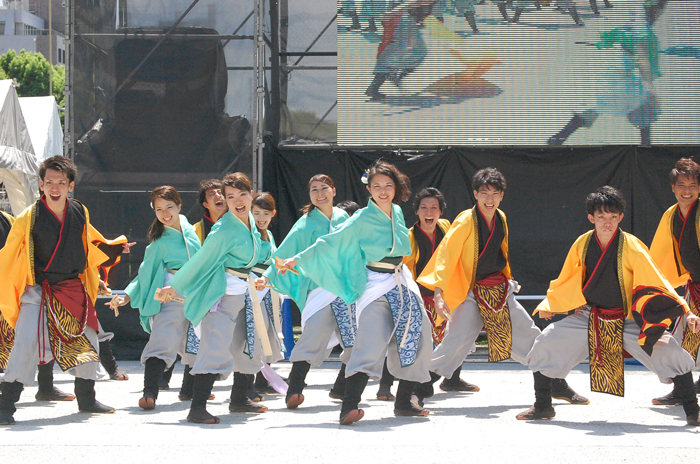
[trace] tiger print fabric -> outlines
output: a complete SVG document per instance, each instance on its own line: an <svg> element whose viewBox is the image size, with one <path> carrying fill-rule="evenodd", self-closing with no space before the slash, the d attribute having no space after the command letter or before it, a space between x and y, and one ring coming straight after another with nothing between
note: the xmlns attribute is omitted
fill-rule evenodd
<svg viewBox="0 0 700 464"><path fill-rule="evenodd" d="M0 369L6 369L10 354L14 344L14 331L0 313Z"/></svg>
<svg viewBox="0 0 700 464"><path fill-rule="evenodd" d="M512 349L512 327L509 309L507 301L503 303L507 285L483 286L475 283L474 290L480 314L484 322L487 334L489 354L489 362L496 362L508 359L510 358ZM491 308L500 309L495 311Z"/></svg>
<svg viewBox="0 0 700 464"><path fill-rule="evenodd" d="M89 362L99 362L99 357L95 349L84 334L81 322L53 296L45 295L46 299L45 303L49 334L49 340L54 358L63 371L70 369Z"/></svg>
<svg viewBox="0 0 700 464"><path fill-rule="evenodd" d="M700 333L693 333L691 329L686 329L683 335L682 348L686 350L693 358L697 362L698 351L700 348ZM696 287L691 289L691 285L698 285L693 282L688 282L687 287L687 299L690 310L695 316L700 316L700 310L699 306L700 296L700 290Z"/></svg>
<svg viewBox="0 0 700 464"><path fill-rule="evenodd" d="M591 390L595 392L607 393L617 396L624 396L624 370L623 347L623 331L625 319L623 318L608 320L599 316L597 325L593 319L597 317L592 309L589 321L588 330L589 357ZM599 350L596 349L599 342Z"/></svg>
<svg viewBox="0 0 700 464"><path fill-rule="evenodd" d="M446 325L447 321L443 321L439 324L437 324L437 315L434 304L434 296L429 296L423 295L424 305L432 327L432 334L433 342L436 347L443 341L445 334Z"/></svg>

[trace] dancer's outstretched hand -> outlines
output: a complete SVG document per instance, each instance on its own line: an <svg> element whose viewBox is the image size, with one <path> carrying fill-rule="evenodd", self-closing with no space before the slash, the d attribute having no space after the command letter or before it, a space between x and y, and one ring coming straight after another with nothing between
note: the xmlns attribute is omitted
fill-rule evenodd
<svg viewBox="0 0 700 464"><path fill-rule="evenodd" d="M442 293L442 289L436 286L434 298L435 308L437 315L443 319L451 322L452 320L449 307L444 300Z"/></svg>

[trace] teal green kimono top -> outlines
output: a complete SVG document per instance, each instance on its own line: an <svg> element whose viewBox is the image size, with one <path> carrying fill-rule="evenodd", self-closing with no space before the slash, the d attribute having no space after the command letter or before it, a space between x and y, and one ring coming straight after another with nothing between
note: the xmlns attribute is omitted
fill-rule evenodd
<svg viewBox="0 0 700 464"><path fill-rule="evenodd" d="M310 247L296 255L299 270L321 287L344 300L348 305L357 301L365 290L367 279L365 263L379 261L386 257L402 257L411 254L411 247L403 214L399 205L392 205L392 216L391 220L371 199L368 206L358 211L333 233L320 238Z"/></svg>
<svg viewBox="0 0 700 464"><path fill-rule="evenodd" d="M185 297L184 311L187 318L195 327L226 292L226 268L250 268L257 263L261 250L261 240L253 216L249 212L250 229L229 211L215 224L198 253L184 265L176 275L170 280L169 285Z"/></svg>
<svg viewBox="0 0 700 464"><path fill-rule="evenodd" d="M334 207L330 221L322 212L315 208L301 217L295 224L273 255L282 259L288 259L305 250L323 236L335 230L349 218L348 214L344 211ZM274 266L271 266L264 274L276 288L279 293L287 295L293 299L302 312L307 300L308 294L318 286L301 271L299 276L289 272L282 276L278 274Z"/></svg>
<svg viewBox="0 0 700 464"><path fill-rule="evenodd" d="M138 274L125 290L130 299L130 305L134 308L138 308L140 313L140 322L143 328L147 333L151 333L150 322L150 317L160 313L161 303L154 299L156 289L163 287L164 282L165 270L179 270L201 247L200 241L194 229L183 215L179 215L182 232L166 226L161 237L149 244L146 248L143 260L139 268Z"/></svg>
<svg viewBox="0 0 700 464"><path fill-rule="evenodd" d="M270 265L272 262L272 257L277 247L274 238L273 234L268 229L267 234L268 232L269 241L261 240L261 244L260 255L257 264L263 264Z"/></svg>

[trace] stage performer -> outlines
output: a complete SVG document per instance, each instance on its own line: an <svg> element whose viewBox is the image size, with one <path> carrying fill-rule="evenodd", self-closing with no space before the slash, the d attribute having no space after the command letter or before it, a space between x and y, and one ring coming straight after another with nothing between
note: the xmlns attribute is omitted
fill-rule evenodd
<svg viewBox="0 0 700 464"><path fill-rule="evenodd" d="M301 310L302 333L290 355L290 360L293 364L289 377L289 386L285 401L287 408L295 409L304 402L303 390L306 385L305 380L311 366L320 366L330 353L333 347L340 343L344 349L341 355L341 362L347 362L354 344L357 326L354 306L349 306L335 294L318 286L305 272L296 275L292 273L278 274L276 268L272 266L265 271L263 278L259 280L259 285L269 282L281 293L290 296ZM343 211L332 206L336 191L333 180L325 174L317 174L308 181L310 203L302 208L303 215L294 225L274 254L274 258L287 259L304 251L321 237L333 232L348 219L348 215Z"/></svg>
<svg viewBox="0 0 700 464"><path fill-rule="evenodd" d="M395 401L395 397L390 390L394 381L394 377L388 371L386 358L385 359L381 377L379 381L379 388L376 395L377 400L384 401ZM344 396L346 380L345 374L346 368L346 364L341 361L341 366L333 386L329 392L329 396L334 399L342 400ZM338 203L337 207L343 210L351 216L360 209L359 205L353 201L346 200L342 202Z"/></svg>
<svg viewBox="0 0 700 464"><path fill-rule="evenodd" d="M23 212L13 224L4 247L0 251L0 311L7 322L15 331L15 341L4 376L0 380L0 424L14 424L15 404L19 398L24 386L33 383L36 365L51 362L54 358L61 368L75 376L75 392L80 412L111 413L116 410L95 400L94 384L97 378L98 354L98 324L94 304L99 290L108 291L99 278L98 266L109 258L92 243L93 235L98 235L90 223L88 210L77 201L68 198L68 194L73 191L77 168L68 158L56 156L46 159L41 165L39 171L41 198Z"/></svg>
<svg viewBox="0 0 700 464"><path fill-rule="evenodd" d="M386 80L390 79L398 87L403 79L417 68L425 59L427 55L427 46L419 31L423 20L430 14L432 5L435 0L409 0L386 13L382 16L383 32L377 53L377 60L373 71L374 77L365 93L372 101L381 100L387 96L379 91Z"/></svg>
<svg viewBox="0 0 700 464"><path fill-rule="evenodd" d="M404 258L404 262L416 280L419 277L444 238L451 225L448 219L441 218L446 207L446 203L443 195L438 189L430 187L421 191L415 196L413 204L415 214L418 216L418 220L409 231L409 239L412 250L411 255ZM446 321L442 320L439 324L435 308L433 291L419 284L419 286L426 310L431 322L433 333L433 342L435 347L439 346L445 336ZM455 391L476 392L480 390L478 386L468 383L460 378L462 364L460 363L450 377L445 377L439 388L444 391Z"/></svg>
<svg viewBox="0 0 700 464"><path fill-rule="evenodd" d="M689 311L687 304L681 299L653 262L645 245L633 235L620 230L619 224L624 217L625 203L621 191L606 185L587 196L586 205L589 220L595 228L580 236L571 248L558 278L550 283L546 299L542 301L536 310L543 319L549 319L555 314L567 313L575 309L575 313L548 326L536 340L527 358L528 365L535 375L535 405L517 415L518 420L550 419L556 415L551 403L551 379L566 376L574 366L589 358L592 391L624 396L624 372L623 349L658 376L662 383L674 383L674 389L681 398L689 425L698 426L698 402L694 391L691 371L695 364L693 357L666 331L673 320L686 314L687 324L696 333L700 328L700 319Z"/></svg>
<svg viewBox="0 0 700 464"><path fill-rule="evenodd" d="M377 161L369 168L366 178L371 198L367 207L359 211L336 231L317 240L312 246L285 261L285 267L297 267L320 286L337 295L350 304L357 302L357 314L358 328L353 349L346 370L347 381L340 416L340 425L347 425L360 420L365 412L358 408L362 393L370 377L379 379L386 355L388 371L399 379L394 412L396 416L426 416L429 412L410 403L415 383L429 380L428 371L432 349L431 327L418 288L409 271L403 265L403 257L411 253L407 229L399 203L408 200L410 193L410 180L393 165L383 161Z"/></svg>
<svg viewBox="0 0 700 464"><path fill-rule="evenodd" d="M560 131L549 138L547 144L555 146L562 145L575 132L581 128L591 128L601 114L611 114L626 117L629 123L639 129L641 145L651 146L651 124L657 120L661 111L654 86L654 81L662 76L659 65L659 40L647 22L642 4L637 2L628 2L619 6L627 11L628 19L624 25L602 33L598 42L593 44L599 50L619 49L622 53L609 55L617 58L607 66L609 77L599 91L596 106L575 114Z"/></svg>
<svg viewBox="0 0 700 464"><path fill-rule="evenodd" d="M176 189L170 186L160 186L151 191L150 204L156 216L148 231L149 244L146 249L137 277L126 287L126 297L119 297L115 304L122 307L130 302L132 307L139 309L141 326L150 336L141 356L141 363L145 366L143 395L138 404L144 410L155 409L158 396L160 380L165 370L174 364L190 323L185 317L182 303L175 301L162 304L154 298L157 289L163 287L178 271L201 247L200 241L186 217L180 214L182 203L180 196Z"/></svg>
<svg viewBox="0 0 700 464"><path fill-rule="evenodd" d="M416 387L419 402L433 394L433 384L442 376L450 376L463 362L472 349L482 327L486 328L489 350L489 362L497 362L511 358L526 365L526 357L540 332L527 312L514 297L520 286L513 280L509 261L508 228L505 214L498 208L504 196L506 185L505 177L497 169L490 167L479 171L473 176L472 185L476 205L457 217L418 279L418 283L435 292L434 303L438 323L448 320L443 340L433 353L430 368L431 381ZM574 404L588 404L588 400L574 392L563 379L557 381L555 396Z"/></svg>
<svg viewBox="0 0 700 464"><path fill-rule="evenodd" d="M521 15L530 4L538 5L539 3L532 0L515 0L513 3L515 7L515 10L512 18L509 17L507 11L507 6L509 2L505 0L491 0L496 4L500 14L506 22L514 23L518 23ZM557 7L563 11L568 11L577 26L581 27L585 26L584 22L581 20L574 0L556 0L555 2ZM591 5L595 4L595 0L591 0ZM595 11L597 11L597 4Z"/></svg>
<svg viewBox="0 0 700 464"><path fill-rule="evenodd" d="M34 398L38 401L71 401L75 399L74 395L62 391L53 385L53 369L54 363L53 360L47 363L37 365L38 371L37 378L38 390ZM4 373L14 342L14 330L4 319L0 312L0 373ZM15 219L11 214L0 210L0 249L4 246Z"/></svg>
<svg viewBox="0 0 700 464"><path fill-rule="evenodd" d="M227 206L221 190L221 181L216 178L200 181L197 202L205 211L203 218L193 226L202 245L214 225L227 211ZM198 340L193 328L190 324L179 351L184 369L183 379L178 398L183 401L191 401L194 378L190 372L195 360ZM169 384L176 362L171 367L163 373L159 387L160 391L169 389ZM211 394L210 400L214 398Z"/></svg>
<svg viewBox="0 0 700 464"><path fill-rule="evenodd" d="M258 263L252 269L252 274L255 279L261 277L273 261L272 256L277 247L272 233L268 228L276 213L276 207L275 200L269 192L255 193L252 206L252 212L257 228L261 235L261 251ZM272 354L263 358L263 362L268 365L284 359L279 335L282 329L281 324L281 308L280 295L277 290L267 287L258 292L258 298L263 308L263 313L267 334L271 344ZM267 380L261 371L255 375L247 375L247 396L254 401L263 401L264 397L259 393L277 393Z"/></svg>
<svg viewBox="0 0 700 464"><path fill-rule="evenodd" d="M700 191L700 165L688 158L681 158L670 172L670 181L677 203L667 210L661 220L650 248L650 254L662 273L674 288L685 286L685 297L691 313L700 317L700 249L698 239L700 235L700 215L698 215L698 195ZM685 317L675 322L672 334L681 345L695 359L695 368L700 367L700 334L685 329ZM652 400L652 404L667 405L682 404L682 399L675 389L666 395ZM695 392L700 394L700 378L695 384Z"/></svg>
<svg viewBox="0 0 700 464"><path fill-rule="evenodd" d="M257 263L261 252L260 234L257 229L251 211L253 195L251 182L242 172L226 175L222 182L229 211L215 224L199 252L189 260L161 291L161 301L167 302L179 294L185 297L185 315L201 332L197 356L191 372L195 376L192 402L187 422L210 424L220 423L219 418L210 414L206 409L206 402L210 396L214 381L225 379L234 371L234 384L231 395L230 412L248 412L257 413L266 411L267 407L255 404L247 398L245 375L257 373L262 367L262 357L271 353L265 330L262 312L250 273L252 266Z"/></svg>

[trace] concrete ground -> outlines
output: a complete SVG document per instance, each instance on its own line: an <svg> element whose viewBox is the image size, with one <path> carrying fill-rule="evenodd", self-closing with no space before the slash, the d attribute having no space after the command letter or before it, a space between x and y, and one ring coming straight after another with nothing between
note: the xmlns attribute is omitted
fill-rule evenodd
<svg viewBox="0 0 700 464"><path fill-rule="evenodd" d="M655 376L640 366L626 366L626 396L622 398L590 393L587 366L582 365L569 375L570 385L592 400L589 406L574 406L555 400L556 420L521 423L514 415L533 404L532 374L517 363L466 362L461 377L482 387L480 392L471 394L438 392L426 405L432 412L427 418L394 418L393 404L374 400L378 382L370 382L364 394L365 419L351 426L338 426L339 404L327 396L340 364L330 361L308 373L305 403L296 411L286 410L282 395L269 395L265 403L271 410L259 415L229 414L227 409L231 380L215 384L216 399L210 402L209 411L222 417L220 425L192 425L185 422L189 404L176 399L184 369L178 364L169 390L160 393L157 410L146 412L136 406L142 389L143 369L139 362L119 362L131 379L125 382L99 381L96 387L99 400L119 409L114 415L89 415L77 413L77 403L35 403L36 387L26 387L15 414L16 426L0 427L0 454L14 463L55 463L88 461L101 463L172 462L260 462L407 463L460 462L469 461L534 463L551 462L680 462L697 460L700 452L700 429L686 426L682 408L651 406L650 398L667 393L670 387L660 384ZM72 378L56 370L56 386L71 392ZM273 365L282 376L286 376L292 364L284 362Z"/></svg>

